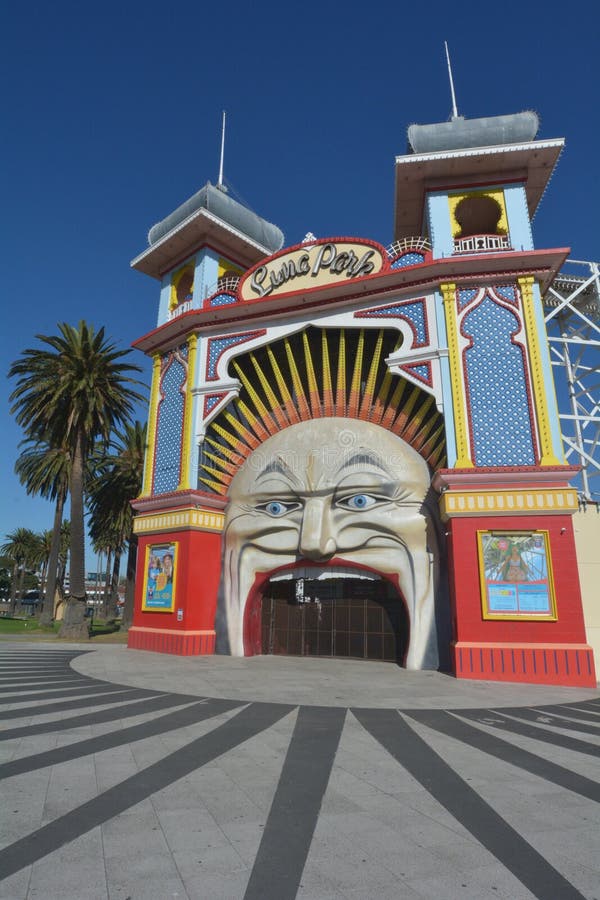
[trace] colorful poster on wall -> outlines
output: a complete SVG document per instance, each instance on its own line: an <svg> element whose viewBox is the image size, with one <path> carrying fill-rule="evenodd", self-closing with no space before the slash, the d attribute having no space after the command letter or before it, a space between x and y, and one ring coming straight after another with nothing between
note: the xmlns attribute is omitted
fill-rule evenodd
<svg viewBox="0 0 600 900"><path fill-rule="evenodd" d="M142 609L148 611L172 612L175 604L175 581L177 558L177 542L164 544L150 545L146 548L146 559Z"/></svg>
<svg viewBox="0 0 600 900"><path fill-rule="evenodd" d="M548 537L548 533L544 531L523 532L478 532L478 545L483 615L484 619L556 619L556 612Z"/></svg>

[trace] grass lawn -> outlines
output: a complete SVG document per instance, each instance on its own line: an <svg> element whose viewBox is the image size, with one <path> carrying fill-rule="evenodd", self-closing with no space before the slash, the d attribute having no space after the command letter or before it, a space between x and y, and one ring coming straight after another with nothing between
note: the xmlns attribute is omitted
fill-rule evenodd
<svg viewBox="0 0 600 900"><path fill-rule="evenodd" d="M38 634L45 633L50 636L58 630L59 623L55 623L49 627L40 628L38 621L35 617L19 618L14 618L7 616L0 616L0 635L24 634L37 632Z"/></svg>
<svg viewBox="0 0 600 900"><path fill-rule="evenodd" d="M6 616L0 616L0 638L14 636L26 637L30 635L34 638L39 639L43 637L50 639L56 636L60 628L60 622L54 622L50 627L40 627L36 617L14 618ZM103 620L99 619L93 621L91 638L96 642L109 643L127 643L127 632L119 630L121 625L112 622L108 623Z"/></svg>

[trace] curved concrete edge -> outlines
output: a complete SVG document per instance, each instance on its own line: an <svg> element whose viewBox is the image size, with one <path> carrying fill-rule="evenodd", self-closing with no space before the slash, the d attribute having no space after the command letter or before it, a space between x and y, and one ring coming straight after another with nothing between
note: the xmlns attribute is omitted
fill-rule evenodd
<svg viewBox="0 0 600 900"><path fill-rule="evenodd" d="M313 706L410 709L445 709L544 706L600 698L599 690L550 686L459 680L445 674L431 671L409 672L392 664L369 661L272 656L237 658L226 656L206 656L184 657L129 649L119 645L95 646L67 643L59 645L84 652L70 663L73 669L82 674L105 681L161 692L187 694L204 697Z"/></svg>

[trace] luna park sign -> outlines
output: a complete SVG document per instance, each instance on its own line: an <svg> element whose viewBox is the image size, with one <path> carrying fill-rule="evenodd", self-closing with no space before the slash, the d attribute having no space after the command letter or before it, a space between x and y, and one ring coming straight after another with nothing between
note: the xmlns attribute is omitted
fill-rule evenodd
<svg viewBox="0 0 600 900"><path fill-rule="evenodd" d="M380 271L384 264L384 257L381 251L371 244L362 243L355 241L322 242L304 246L271 259L250 271L244 278L240 287L241 300L261 299L270 295L299 291L324 286L348 279L353 279Z"/></svg>

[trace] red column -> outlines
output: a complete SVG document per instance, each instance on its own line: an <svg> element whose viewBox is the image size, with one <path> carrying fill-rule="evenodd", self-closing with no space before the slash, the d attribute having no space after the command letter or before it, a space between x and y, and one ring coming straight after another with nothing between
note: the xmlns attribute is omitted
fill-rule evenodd
<svg viewBox="0 0 600 900"><path fill-rule="evenodd" d="M194 529L139 536L134 616L128 637L128 647L182 655L201 655L214 653L215 641L214 625L221 564L221 535L217 532ZM169 544L177 542L176 570L174 576L174 602L172 611L143 610L143 595L147 562L147 548L159 544Z"/></svg>
<svg viewBox="0 0 600 900"><path fill-rule="evenodd" d="M447 521L449 577L454 636L453 655L456 677L463 678L595 687L596 679L592 649L586 642L573 530L571 515L555 515L517 516L455 517ZM548 531L556 604L556 621L487 619L483 615L477 536L479 530L517 531Z"/></svg>

